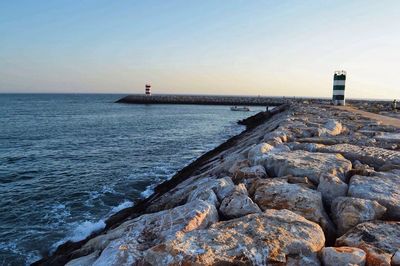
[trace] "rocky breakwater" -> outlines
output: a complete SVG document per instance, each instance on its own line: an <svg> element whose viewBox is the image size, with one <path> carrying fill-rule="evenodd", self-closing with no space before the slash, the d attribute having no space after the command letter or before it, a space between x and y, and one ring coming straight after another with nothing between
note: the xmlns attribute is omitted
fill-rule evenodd
<svg viewBox="0 0 400 266"><path fill-rule="evenodd" d="M98 265L400 265L400 142L378 137L387 134L400 134L400 129L382 125L377 121L368 120L354 113L338 110L329 106L293 105L285 111L279 113L235 139L234 145L226 146L210 156L172 187L153 196L143 207L142 213L128 217L122 222L115 223L66 253L57 252L54 256L43 259L39 264Z"/></svg>

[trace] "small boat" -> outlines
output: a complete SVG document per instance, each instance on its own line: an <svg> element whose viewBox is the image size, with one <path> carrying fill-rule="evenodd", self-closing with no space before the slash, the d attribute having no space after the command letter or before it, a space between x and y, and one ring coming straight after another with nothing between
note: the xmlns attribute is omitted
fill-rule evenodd
<svg viewBox="0 0 400 266"><path fill-rule="evenodd" d="M235 106L230 108L232 112L233 111L246 111L244 112L250 111L250 108L249 108L245 106Z"/></svg>

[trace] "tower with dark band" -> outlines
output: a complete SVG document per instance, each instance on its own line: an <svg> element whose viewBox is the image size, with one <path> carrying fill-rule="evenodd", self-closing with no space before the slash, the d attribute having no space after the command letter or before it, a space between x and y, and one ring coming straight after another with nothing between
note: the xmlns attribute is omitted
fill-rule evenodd
<svg viewBox="0 0 400 266"><path fill-rule="evenodd" d="M333 88L333 96L332 101L334 105L345 105L345 87L346 75L346 71L342 71L335 71L334 75Z"/></svg>
<svg viewBox="0 0 400 266"><path fill-rule="evenodd" d="M150 84L146 84L145 87L145 95L151 96L151 85Z"/></svg>

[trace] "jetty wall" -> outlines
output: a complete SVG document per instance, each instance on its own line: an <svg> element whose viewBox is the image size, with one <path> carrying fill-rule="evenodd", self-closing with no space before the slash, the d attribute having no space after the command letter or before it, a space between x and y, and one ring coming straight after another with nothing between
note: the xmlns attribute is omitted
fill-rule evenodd
<svg viewBox="0 0 400 266"><path fill-rule="evenodd" d="M244 96L228 96L206 95L150 95L135 94L133 95L129 95L118 100L117 103L147 104L186 104L209 105L227 105L238 106L242 105L259 106L278 106L282 104L286 103L290 100L287 98L278 97Z"/></svg>

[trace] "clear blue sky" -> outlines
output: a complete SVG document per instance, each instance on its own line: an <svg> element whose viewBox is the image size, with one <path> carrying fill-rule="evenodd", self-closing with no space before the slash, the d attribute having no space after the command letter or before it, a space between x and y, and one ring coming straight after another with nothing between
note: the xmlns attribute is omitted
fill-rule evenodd
<svg viewBox="0 0 400 266"><path fill-rule="evenodd" d="M333 70L348 70L347 97L388 98L400 98L400 1L262 1L252 0L176 1L172 0L146 1L35 1L2 0L0 4L0 92L104 92L141 93L146 82L153 84L153 91L163 93L188 93L305 96L331 96Z"/></svg>

